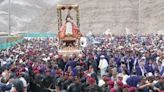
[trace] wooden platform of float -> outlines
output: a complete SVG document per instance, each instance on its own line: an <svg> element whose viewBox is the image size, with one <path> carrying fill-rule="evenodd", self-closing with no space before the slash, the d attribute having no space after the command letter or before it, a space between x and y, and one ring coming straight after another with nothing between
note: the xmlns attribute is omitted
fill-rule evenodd
<svg viewBox="0 0 164 92"><path fill-rule="evenodd" d="M77 55L82 53L82 50L81 49L77 49L73 48L75 49L62 49L58 50L58 53L62 55L69 55L76 54Z"/></svg>

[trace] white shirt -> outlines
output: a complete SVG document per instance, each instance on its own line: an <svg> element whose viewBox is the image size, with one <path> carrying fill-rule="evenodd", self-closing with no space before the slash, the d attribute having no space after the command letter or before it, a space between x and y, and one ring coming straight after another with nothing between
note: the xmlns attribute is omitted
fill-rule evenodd
<svg viewBox="0 0 164 92"><path fill-rule="evenodd" d="M125 84L127 84L126 81L129 77L128 75L123 75L123 81L121 81Z"/></svg>
<svg viewBox="0 0 164 92"><path fill-rule="evenodd" d="M0 62L1 62L1 66L5 65L7 62L1 59Z"/></svg>
<svg viewBox="0 0 164 92"><path fill-rule="evenodd" d="M99 66L97 66L101 69L107 68L108 67L108 63L106 59L100 59Z"/></svg>
<svg viewBox="0 0 164 92"><path fill-rule="evenodd" d="M142 75L143 77L146 72L145 68L140 66L141 71L142 73Z"/></svg>

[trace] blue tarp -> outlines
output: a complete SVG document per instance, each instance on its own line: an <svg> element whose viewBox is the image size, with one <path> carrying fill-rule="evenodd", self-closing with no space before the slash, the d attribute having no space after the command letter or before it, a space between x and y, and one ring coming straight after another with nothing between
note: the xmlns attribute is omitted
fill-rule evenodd
<svg viewBox="0 0 164 92"><path fill-rule="evenodd" d="M23 37L34 38L51 38L56 37L56 34L54 33L23 33L21 34ZM23 40L24 39L19 39L19 40L12 42L4 42L0 44L0 50L6 49L11 47L17 44L18 43L22 42Z"/></svg>
<svg viewBox="0 0 164 92"><path fill-rule="evenodd" d="M55 37L57 35L54 33L27 33L23 34L20 34L24 37L29 37L34 38L38 37L36 38L41 37L47 37L45 38L51 37Z"/></svg>
<svg viewBox="0 0 164 92"><path fill-rule="evenodd" d="M0 50L6 49L16 45L18 43L22 42L24 40L22 39L12 42L9 42L0 44Z"/></svg>

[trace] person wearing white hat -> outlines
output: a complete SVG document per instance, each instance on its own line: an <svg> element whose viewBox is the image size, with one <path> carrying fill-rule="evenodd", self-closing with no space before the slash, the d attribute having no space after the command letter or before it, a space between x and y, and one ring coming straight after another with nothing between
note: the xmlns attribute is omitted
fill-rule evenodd
<svg viewBox="0 0 164 92"><path fill-rule="evenodd" d="M106 60L104 55L101 55L100 57L99 66L98 67L100 70L101 77L104 75L108 66L108 61Z"/></svg>

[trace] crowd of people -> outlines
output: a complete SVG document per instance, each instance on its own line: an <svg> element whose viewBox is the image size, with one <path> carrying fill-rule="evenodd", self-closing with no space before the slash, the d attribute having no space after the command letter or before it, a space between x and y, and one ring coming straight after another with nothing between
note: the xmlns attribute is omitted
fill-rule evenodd
<svg viewBox="0 0 164 92"><path fill-rule="evenodd" d="M62 55L58 53L57 44L56 40L50 39L43 39L45 40L35 39L25 40L17 45L6 50L2 50L0 53L0 64L1 62L0 71L0 92L163 92L164 90L164 35L154 35L142 35L112 36L105 36L99 37L105 39L101 45L93 45L83 48L83 53L79 54L66 55Z"/></svg>

